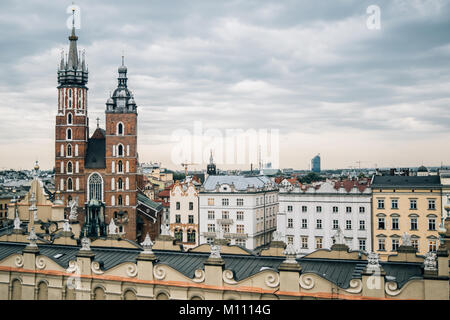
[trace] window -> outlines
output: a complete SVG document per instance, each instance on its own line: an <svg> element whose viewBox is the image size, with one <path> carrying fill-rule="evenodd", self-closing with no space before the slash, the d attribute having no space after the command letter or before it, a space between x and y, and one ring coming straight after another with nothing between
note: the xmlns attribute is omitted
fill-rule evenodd
<svg viewBox="0 0 450 320"><path fill-rule="evenodd" d="M392 230L399 230L399 218L397 217L392 217Z"/></svg>
<svg viewBox="0 0 450 320"><path fill-rule="evenodd" d="M366 250L366 240L364 239L359 239L359 250L364 251Z"/></svg>
<svg viewBox="0 0 450 320"><path fill-rule="evenodd" d="M244 212L240 211L237 211L236 216L237 214L237 220L240 221L244 220Z"/></svg>
<svg viewBox="0 0 450 320"><path fill-rule="evenodd" d="M118 152L118 156L120 157L124 155L123 145L119 144L117 148Z"/></svg>
<svg viewBox="0 0 450 320"><path fill-rule="evenodd" d="M189 210L191 210L192 212L193 208L193 202L189 202Z"/></svg>
<svg viewBox="0 0 450 320"><path fill-rule="evenodd" d="M189 224L193 224L194 222L194 216L193 215L189 215L188 218L188 222Z"/></svg>
<svg viewBox="0 0 450 320"><path fill-rule="evenodd" d="M394 209L398 209L398 200L396 199L392 199L391 202L391 208Z"/></svg>
<svg viewBox="0 0 450 320"><path fill-rule="evenodd" d="M176 210L180 210L180 202L176 202Z"/></svg>
<svg viewBox="0 0 450 320"><path fill-rule="evenodd" d="M413 210L417 209L417 200L415 199L410 199L410 209Z"/></svg>
<svg viewBox="0 0 450 320"><path fill-rule="evenodd" d="M321 249L323 245L322 237L317 237L315 238L316 242L316 249Z"/></svg>
<svg viewBox="0 0 450 320"><path fill-rule="evenodd" d="M237 206L243 206L244 204L244 199L237 199L236 202L237 202Z"/></svg>
<svg viewBox="0 0 450 320"><path fill-rule="evenodd" d="M378 217L378 229L380 230L384 230L385 228L385 218L383 217Z"/></svg>
<svg viewBox="0 0 450 320"><path fill-rule="evenodd" d="M208 232L215 232L215 224L208 224Z"/></svg>
<svg viewBox="0 0 450 320"><path fill-rule="evenodd" d="M176 241L182 242L183 236L183 231L180 229L176 229L174 232L174 236Z"/></svg>
<svg viewBox="0 0 450 320"><path fill-rule="evenodd" d="M290 218L288 220L288 226L286 227L290 228L293 228L293 220L294 219Z"/></svg>
<svg viewBox="0 0 450 320"><path fill-rule="evenodd" d="M432 199L428 200L428 210L435 210L436 208L436 204L435 200L430 200Z"/></svg>
<svg viewBox="0 0 450 320"><path fill-rule="evenodd" d="M346 220L346 230L351 230L352 228L352 221L350 220Z"/></svg>
<svg viewBox="0 0 450 320"><path fill-rule="evenodd" d="M346 213L351 213L352 212L352 208L348 206L346 208Z"/></svg>
<svg viewBox="0 0 450 320"><path fill-rule="evenodd" d="M378 199L378 209L384 209L384 199Z"/></svg>
<svg viewBox="0 0 450 320"><path fill-rule="evenodd" d="M412 242L412 246L418 251L419 251L419 243L418 239L412 239L411 242Z"/></svg>
<svg viewBox="0 0 450 320"><path fill-rule="evenodd" d="M175 216L175 222L177 223L181 223L181 216L182 215L178 214L176 215Z"/></svg>
<svg viewBox="0 0 450 320"><path fill-rule="evenodd" d="M307 219L302 219L302 229L307 229L308 228Z"/></svg>
<svg viewBox="0 0 450 320"><path fill-rule="evenodd" d="M333 220L333 229L338 229L339 227L339 221L337 220Z"/></svg>
<svg viewBox="0 0 450 320"><path fill-rule="evenodd" d="M117 128L117 135L123 135L123 125L122 123L118 123Z"/></svg>
<svg viewBox="0 0 450 320"><path fill-rule="evenodd" d="M72 130L71 129L67 129L67 138L65 139L69 140L72 140Z"/></svg>
<svg viewBox="0 0 450 320"><path fill-rule="evenodd" d="M307 212L307 206L302 206L302 212Z"/></svg>
<svg viewBox="0 0 450 320"><path fill-rule="evenodd" d="M68 125L72 124L72 115L73 114L69 113L67 119L67 124L70 124Z"/></svg>
<svg viewBox="0 0 450 320"><path fill-rule="evenodd" d="M213 238L207 238L207 243L211 245L211 243L212 245L214 241Z"/></svg>
<svg viewBox="0 0 450 320"><path fill-rule="evenodd" d="M123 190L123 181L120 177L118 180L118 190Z"/></svg>
<svg viewBox="0 0 450 320"><path fill-rule="evenodd" d="M222 219L229 219L229 212L227 211L222 211Z"/></svg>
<svg viewBox="0 0 450 320"><path fill-rule="evenodd" d="M412 230L417 230L417 218L415 217L414 217L410 218L411 231Z"/></svg>
<svg viewBox="0 0 450 320"><path fill-rule="evenodd" d="M365 213L365 207L359 207L359 212L361 213Z"/></svg>
<svg viewBox="0 0 450 320"><path fill-rule="evenodd" d="M197 232L193 229L190 229L187 233L187 242L191 243L195 243L196 233Z"/></svg>
<svg viewBox="0 0 450 320"><path fill-rule="evenodd" d="M121 160L119 161L118 162L118 173L123 173L123 164Z"/></svg>
<svg viewBox="0 0 450 320"><path fill-rule="evenodd" d="M337 206L333 206L333 210L332 208L333 212L333 213L337 213L338 211L338 207Z"/></svg>
<svg viewBox="0 0 450 320"><path fill-rule="evenodd" d="M229 199L225 198L223 198L222 201L222 206L228 206L229 204Z"/></svg>
<svg viewBox="0 0 450 320"><path fill-rule="evenodd" d="M294 211L293 210L293 206L289 205L287 207L287 211L290 212Z"/></svg>
<svg viewBox="0 0 450 320"><path fill-rule="evenodd" d="M73 169L72 162L68 162L67 167L67 173L71 174L72 172L73 174Z"/></svg>
<svg viewBox="0 0 450 320"><path fill-rule="evenodd" d="M215 216L214 211L208 211L208 220L214 220L215 218Z"/></svg>
<svg viewBox="0 0 450 320"><path fill-rule="evenodd" d="M244 232L244 225L240 224L237 224L236 227L236 233L241 234L245 233Z"/></svg>
<svg viewBox="0 0 450 320"><path fill-rule="evenodd" d="M430 230L434 230L432 231L436 230L436 219L434 218L429 218L428 221L428 229Z"/></svg>
<svg viewBox="0 0 450 320"><path fill-rule="evenodd" d="M322 207L320 206L316 206L316 212L320 213L321 211L322 213Z"/></svg>
<svg viewBox="0 0 450 320"><path fill-rule="evenodd" d="M428 243L428 248L430 252L435 252L437 250L436 241L437 240L429 240Z"/></svg>
<svg viewBox="0 0 450 320"><path fill-rule="evenodd" d="M224 232L225 233L229 233L230 231L230 225L223 225L222 228Z"/></svg>
<svg viewBox="0 0 450 320"><path fill-rule="evenodd" d="M294 237L292 236L287 236L287 240L288 244L293 244Z"/></svg>
<svg viewBox="0 0 450 320"><path fill-rule="evenodd" d="M214 198L208 198L208 204L209 206L213 206L214 204Z"/></svg>
<svg viewBox="0 0 450 320"><path fill-rule="evenodd" d="M399 239L392 239L392 247L391 251L397 251L399 246Z"/></svg>
<svg viewBox="0 0 450 320"><path fill-rule="evenodd" d="M383 238L379 238L378 241L378 250L381 251L385 251L385 239Z"/></svg>
<svg viewBox="0 0 450 320"><path fill-rule="evenodd" d="M123 205L123 199L122 195L119 195L118 198L118 205L121 206Z"/></svg>
<svg viewBox="0 0 450 320"><path fill-rule="evenodd" d="M246 240L242 239L236 239L235 241L236 245L243 247L247 246L246 245Z"/></svg>
<svg viewBox="0 0 450 320"><path fill-rule="evenodd" d="M316 222L316 229L322 229L322 220L321 219L317 219Z"/></svg>
<svg viewBox="0 0 450 320"><path fill-rule="evenodd" d="M306 236L302 236L301 239L301 248L303 249L307 249L308 247L308 237Z"/></svg>
<svg viewBox="0 0 450 320"><path fill-rule="evenodd" d="M365 230L365 220L360 220L359 223L359 230Z"/></svg>
<svg viewBox="0 0 450 320"><path fill-rule="evenodd" d="M70 157L72 156L72 146L69 144L67 147L67 156Z"/></svg>
<svg viewBox="0 0 450 320"><path fill-rule="evenodd" d="M71 178L70 177L67 181L67 189L68 191L72 191L73 189L73 182Z"/></svg>
<svg viewBox="0 0 450 320"><path fill-rule="evenodd" d="M89 178L89 200L95 199L101 201L102 201L103 197L102 196L102 183L102 179L100 175L96 173L93 173Z"/></svg>

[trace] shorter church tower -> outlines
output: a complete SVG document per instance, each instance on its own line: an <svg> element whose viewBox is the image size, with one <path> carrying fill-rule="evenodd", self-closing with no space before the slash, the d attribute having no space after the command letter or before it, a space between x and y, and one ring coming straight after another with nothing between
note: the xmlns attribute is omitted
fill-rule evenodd
<svg viewBox="0 0 450 320"><path fill-rule="evenodd" d="M212 149L211 151L210 158L210 162L207 166L207 175L214 175L218 174L216 172L216 164L215 166L212 153Z"/></svg>

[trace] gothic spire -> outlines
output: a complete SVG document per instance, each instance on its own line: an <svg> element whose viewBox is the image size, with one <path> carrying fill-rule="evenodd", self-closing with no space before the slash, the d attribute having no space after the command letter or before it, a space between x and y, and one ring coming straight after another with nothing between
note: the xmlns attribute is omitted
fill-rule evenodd
<svg viewBox="0 0 450 320"><path fill-rule="evenodd" d="M76 70L77 68L78 63L78 59L77 42L78 38L75 33L75 20L74 15L75 9L72 9L72 32L70 36L68 38L70 41L69 53L68 62L68 68Z"/></svg>

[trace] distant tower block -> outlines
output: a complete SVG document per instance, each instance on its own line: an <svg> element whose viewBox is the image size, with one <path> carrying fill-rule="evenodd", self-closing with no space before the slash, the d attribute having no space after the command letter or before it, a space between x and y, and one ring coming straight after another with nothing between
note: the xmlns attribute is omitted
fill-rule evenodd
<svg viewBox="0 0 450 320"><path fill-rule="evenodd" d="M320 154L317 154L311 161L311 171L313 172L320 173L321 171L321 161Z"/></svg>

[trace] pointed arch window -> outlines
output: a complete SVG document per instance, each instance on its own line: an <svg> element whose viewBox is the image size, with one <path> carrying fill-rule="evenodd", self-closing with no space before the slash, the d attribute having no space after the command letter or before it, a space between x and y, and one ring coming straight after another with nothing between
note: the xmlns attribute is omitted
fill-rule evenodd
<svg viewBox="0 0 450 320"><path fill-rule="evenodd" d="M121 160L118 162L118 173L123 173L123 164Z"/></svg>
<svg viewBox="0 0 450 320"><path fill-rule="evenodd" d="M118 181L118 190L123 190L123 182L121 178L119 178Z"/></svg>
<svg viewBox="0 0 450 320"><path fill-rule="evenodd" d="M103 186L103 181L101 177L98 173L93 173L89 178L88 186L89 188L89 200L95 199L96 200L102 201L103 197L102 198L103 192L102 194Z"/></svg>
<svg viewBox="0 0 450 320"><path fill-rule="evenodd" d="M66 137L67 135L67 140L72 140L72 129L68 128L70 129L67 129L67 134Z"/></svg>
<svg viewBox="0 0 450 320"><path fill-rule="evenodd" d="M119 122L117 125L117 135L123 135L124 133L124 128L123 123Z"/></svg>
<svg viewBox="0 0 450 320"><path fill-rule="evenodd" d="M67 124L71 125L73 121L72 116L72 115L70 112L67 117Z"/></svg>
<svg viewBox="0 0 450 320"><path fill-rule="evenodd" d="M72 146L69 144L67 147L67 156L70 157L72 156Z"/></svg>
<svg viewBox="0 0 450 320"><path fill-rule="evenodd" d="M73 182L71 178L70 177L67 181L67 191L72 191L73 189Z"/></svg>
<svg viewBox="0 0 450 320"><path fill-rule="evenodd" d="M72 162L68 162L67 165L67 173L69 174L73 173L73 167Z"/></svg>
<svg viewBox="0 0 450 320"><path fill-rule="evenodd" d="M124 149L123 145L119 144L117 150L118 148L118 152L117 153L119 157L122 157L124 153Z"/></svg>
<svg viewBox="0 0 450 320"><path fill-rule="evenodd" d="M123 205L123 199L121 195L119 195L118 198L118 205L121 206Z"/></svg>

